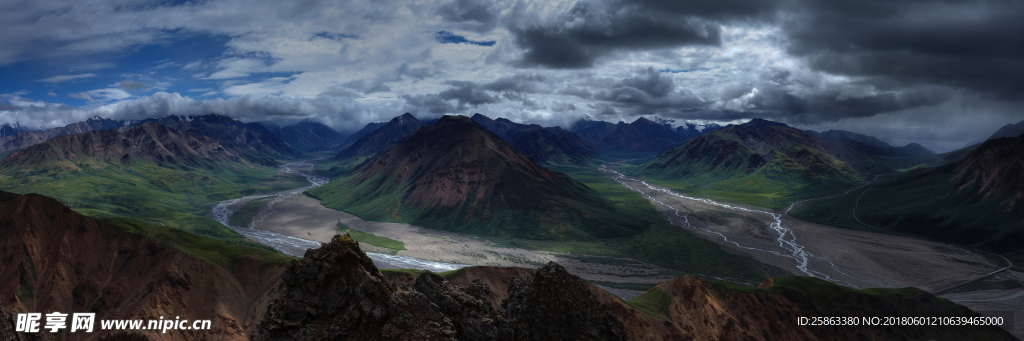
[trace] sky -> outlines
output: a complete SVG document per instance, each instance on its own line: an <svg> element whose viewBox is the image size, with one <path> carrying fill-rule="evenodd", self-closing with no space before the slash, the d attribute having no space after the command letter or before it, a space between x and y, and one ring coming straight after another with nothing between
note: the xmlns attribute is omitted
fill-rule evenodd
<svg viewBox="0 0 1024 341"><path fill-rule="evenodd" d="M144 0L22 1L0 1L0 122L39 128L58 126L96 116L125 119L184 114L221 113L247 121L318 120L342 131L410 112L422 117L479 113L526 123L567 126L580 119L631 121L642 115L681 120L728 121L758 117L816 130L841 129L872 135L897 145L916 142L941 152L980 141L1005 124L1024 121L1024 1L868 0L687 0L512 0L374 1L254 0L166 1Z"/></svg>

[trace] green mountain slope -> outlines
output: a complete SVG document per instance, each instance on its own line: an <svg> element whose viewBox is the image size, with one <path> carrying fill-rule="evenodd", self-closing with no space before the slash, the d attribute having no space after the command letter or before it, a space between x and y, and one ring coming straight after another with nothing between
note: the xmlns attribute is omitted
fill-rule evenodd
<svg viewBox="0 0 1024 341"><path fill-rule="evenodd" d="M845 162L867 178L875 175L895 172L905 169L922 166L935 165L942 163L941 157L922 146L918 144L910 144L900 147L894 147L876 138L851 132L838 130L831 130L819 134L826 151Z"/></svg>
<svg viewBox="0 0 1024 341"><path fill-rule="evenodd" d="M235 233L218 224L208 217L210 208L218 201L245 195L301 187L306 181L296 176L279 174L277 170L240 157L240 152L224 146L205 136L173 129L154 123L146 123L135 127L65 136L16 152L0 162L0 190L18 193L37 193L53 197L86 214L101 217L127 216L158 225L175 227L205 235L227 238L238 237Z"/></svg>
<svg viewBox="0 0 1024 341"><path fill-rule="evenodd" d="M754 120L746 124L731 126L699 136L681 146L671 149L633 172L648 179L690 193L771 208L781 208L796 200L820 195L850 186L862 180L861 176L843 161L829 153L822 142L816 135L778 123L762 120Z"/></svg>
<svg viewBox="0 0 1024 341"><path fill-rule="evenodd" d="M919 169L900 174L882 177L864 188L840 196L801 203L790 213L802 219L845 227L911 234L953 243L974 245L1000 251L1019 251L1024 243L1024 180L1024 137L989 140L971 152L961 161L934 168Z"/></svg>

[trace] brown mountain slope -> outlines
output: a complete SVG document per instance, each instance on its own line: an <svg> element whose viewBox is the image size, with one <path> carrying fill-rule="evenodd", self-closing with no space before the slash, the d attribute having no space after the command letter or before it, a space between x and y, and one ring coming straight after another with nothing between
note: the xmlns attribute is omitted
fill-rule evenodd
<svg viewBox="0 0 1024 341"><path fill-rule="evenodd" d="M66 135L83 133L93 131L115 129L125 124L121 121L111 120L99 117L94 117L87 120L66 125L66 126L40 130L33 130L21 131L17 133L6 136L0 137L0 153L7 152L24 148L44 142L52 138Z"/></svg>
<svg viewBox="0 0 1024 341"><path fill-rule="evenodd" d="M597 219L598 216L612 215L609 206L589 188L565 175L543 168L516 151L502 139L463 116L446 116L363 163L351 175L309 192L330 207L346 210L367 218L405 221L428 227L490 235L516 235L524 238L547 239L566 237L579 238L621 236L638 227Z"/></svg>
<svg viewBox="0 0 1024 341"><path fill-rule="evenodd" d="M159 164L199 166L206 166L218 161L226 161L239 162L244 160L234 151L226 148L210 137L173 129L158 123L146 123L138 126L110 130L94 131L57 137L46 142L15 152L2 161L4 167L29 166L60 162L75 164L92 161L126 163L138 161L149 161Z"/></svg>
<svg viewBox="0 0 1024 341"><path fill-rule="evenodd" d="M954 177L959 189L973 191L981 197L1000 201L1008 209L1012 209L1024 202L1024 136L1020 137L990 139L968 154L964 159L957 162L954 171Z"/></svg>
<svg viewBox="0 0 1024 341"><path fill-rule="evenodd" d="M72 211L55 200L36 195L17 195L0 191L0 306L13 312L95 312L98 318L152 318L180 316L184 319L212 319L213 331L174 332L164 336L179 340L203 340L207 339L246 340L248 327L260 316L265 303L260 299L269 287L267 278L276 278L282 267L243 257L228 268L198 259L177 249L136 234L128 233L110 223L86 217ZM98 339L103 333L90 335L77 335L75 339ZM45 339L53 339L50 333L37 334ZM10 335L0 334L0 339L7 340Z"/></svg>
<svg viewBox="0 0 1024 341"><path fill-rule="evenodd" d="M464 117L445 117L438 122L367 162L358 170L360 180L367 180L372 177L383 175L401 183L411 184L411 189L406 196L408 203L422 207L452 208L467 204L472 208L487 209L493 195L497 193L514 193L512 186L529 186L521 192L542 192L551 187L576 185L566 178L539 166L515 151L501 140ZM524 196L502 196L503 204L510 206L522 205L529 199Z"/></svg>

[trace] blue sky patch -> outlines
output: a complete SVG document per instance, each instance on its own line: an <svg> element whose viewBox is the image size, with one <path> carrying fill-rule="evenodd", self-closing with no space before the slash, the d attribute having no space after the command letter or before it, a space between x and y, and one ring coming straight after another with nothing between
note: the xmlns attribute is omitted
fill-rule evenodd
<svg viewBox="0 0 1024 341"><path fill-rule="evenodd" d="M492 46L496 44L496 41L492 40L484 41L479 41L471 40L463 36L447 31L442 31L435 32L435 39L439 42L443 44L468 44L482 46Z"/></svg>

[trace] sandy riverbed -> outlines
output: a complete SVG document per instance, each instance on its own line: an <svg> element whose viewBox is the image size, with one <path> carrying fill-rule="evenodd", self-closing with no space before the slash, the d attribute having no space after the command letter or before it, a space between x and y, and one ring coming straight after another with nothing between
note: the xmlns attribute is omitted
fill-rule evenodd
<svg viewBox="0 0 1024 341"><path fill-rule="evenodd" d="M670 270L631 259L607 259L608 263L601 262L601 257L587 257L585 261L579 257L557 253L496 246L489 241L465 235L434 230L407 224L367 221L353 215L322 206L318 200L300 194L281 198L273 201L258 215L252 226L258 228L307 239L326 242L339 232L338 223L359 230L403 242L408 250L398 251L399 255L434 261L469 265L498 266L539 267L551 261L559 263L575 274L587 280L611 283L641 283L652 284L671 279ZM393 251L362 243L362 247L368 251L388 253ZM624 295L635 294L626 289Z"/></svg>

